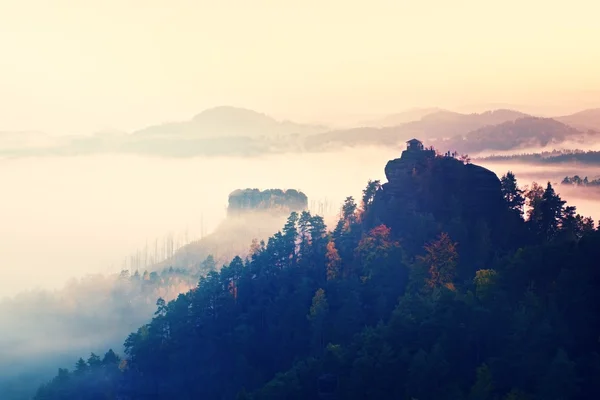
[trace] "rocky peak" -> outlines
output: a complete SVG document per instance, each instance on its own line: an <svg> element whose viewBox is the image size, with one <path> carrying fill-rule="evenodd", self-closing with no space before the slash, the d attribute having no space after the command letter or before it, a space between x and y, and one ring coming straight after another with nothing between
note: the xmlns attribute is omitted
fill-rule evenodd
<svg viewBox="0 0 600 400"><path fill-rule="evenodd" d="M500 180L492 171L477 165L467 163L448 155L436 155L432 149L419 151L405 150L400 158L389 161L384 169L388 180L376 194L368 219L389 226L396 235L401 238L405 246L419 252L425 242L432 240L440 232L446 232L465 249L475 249L471 252L467 251L460 252L462 259L474 268L489 261L494 248L502 248L508 236L510 213L503 199Z"/></svg>
<svg viewBox="0 0 600 400"><path fill-rule="evenodd" d="M269 189L262 191L258 189L248 189L236 190L229 194L228 215L233 216L255 211L265 211L288 214L293 211L302 211L307 209L308 205L308 201L307 196L303 193L293 189L284 190L278 189Z"/></svg>
<svg viewBox="0 0 600 400"><path fill-rule="evenodd" d="M439 156L432 150L415 151L405 150L402 154L401 158L389 161L384 169L388 182L382 186L386 197L392 197L413 204L417 210L433 214L436 218L442 220L457 217L465 219L474 219L484 217L503 205L500 181L492 171L477 165L467 163L450 156Z"/></svg>

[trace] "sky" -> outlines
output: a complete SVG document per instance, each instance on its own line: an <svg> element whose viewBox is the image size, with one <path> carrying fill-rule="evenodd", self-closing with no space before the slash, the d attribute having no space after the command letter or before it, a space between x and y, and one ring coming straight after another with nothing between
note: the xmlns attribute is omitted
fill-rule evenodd
<svg viewBox="0 0 600 400"><path fill-rule="evenodd" d="M335 0L255 0L251 1L153 0L0 0L0 130L38 130L52 133L79 134L108 129L129 131L160 122L187 119L204 109L220 105L242 106L283 118L310 122L335 121L401 111L416 106L456 107L492 103L524 104L549 113L563 113L600 105L600 46L599 3L595 1L509 0L498 2L475 0L371 0L367 1Z"/></svg>

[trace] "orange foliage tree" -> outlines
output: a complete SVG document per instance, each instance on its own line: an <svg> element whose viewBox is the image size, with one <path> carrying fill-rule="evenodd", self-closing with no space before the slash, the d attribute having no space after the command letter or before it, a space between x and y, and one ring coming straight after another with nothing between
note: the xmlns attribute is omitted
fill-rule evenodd
<svg viewBox="0 0 600 400"><path fill-rule="evenodd" d="M425 280L429 287L439 287L444 286L450 289L454 289L453 283L456 273L456 267L458 259L457 244L451 240L450 236L446 233L441 233L437 239L425 246L426 255L418 257L419 261L427 268L430 276Z"/></svg>

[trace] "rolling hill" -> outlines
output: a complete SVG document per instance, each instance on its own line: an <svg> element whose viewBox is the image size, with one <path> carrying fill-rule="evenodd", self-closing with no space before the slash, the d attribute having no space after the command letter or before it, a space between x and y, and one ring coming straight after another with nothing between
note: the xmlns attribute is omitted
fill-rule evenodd
<svg viewBox="0 0 600 400"><path fill-rule="evenodd" d="M465 135L458 135L450 139L431 142L439 149L457 151L461 153L477 153L485 151L506 151L518 149L537 148L543 148L547 146L560 144L566 141L584 141L586 134L568 125L550 118L527 117L491 126L486 126L470 132Z"/></svg>
<svg viewBox="0 0 600 400"><path fill-rule="evenodd" d="M475 153L488 150L501 151L545 146L564 142L567 138L584 143L593 132L600 132L600 109L585 110L571 115L554 118L537 118L515 110L505 109L467 114L433 108L421 108L390 115L378 121L372 121L370 126L330 130L326 126L303 124L287 121L279 121L267 115L247 109L224 106L205 110L189 120L152 126L127 134L106 134L81 137L64 137L60 142L32 145L33 136L0 135L0 155L11 156L66 156L105 153L109 152L166 157L223 156L257 156L274 153L331 151L343 147L370 146L399 146L405 141L415 137L424 141L426 145L435 144L439 149Z"/></svg>
<svg viewBox="0 0 600 400"><path fill-rule="evenodd" d="M464 114L448 111L440 111L426 115L419 120L392 127L377 128L369 127L332 131L311 136L306 141L306 150L321 150L344 146L375 145L395 145L415 137L426 140L449 138L488 126L516 120L528 115L512 110L496 110L477 114Z"/></svg>
<svg viewBox="0 0 600 400"><path fill-rule="evenodd" d="M196 138L248 137L255 138L285 135L306 135L326 131L327 127L321 126L300 124L289 121L278 121L271 117L248 109L226 106L221 106L205 110L188 121L167 123L148 127L134 132L134 136L143 137Z"/></svg>
<svg viewBox="0 0 600 400"><path fill-rule="evenodd" d="M362 126L377 127L377 128L398 126L399 125L414 121L417 121L430 114L446 111L440 108L434 107L430 107L428 108L415 108L404 111L398 113L390 114L379 119L370 120L363 123Z"/></svg>
<svg viewBox="0 0 600 400"><path fill-rule="evenodd" d="M556 120L574 127L580 130L585 131L591 130L595 131L600 132L600 107L595 109L589 109L585 110L569 115L554 118Z"/></svg>

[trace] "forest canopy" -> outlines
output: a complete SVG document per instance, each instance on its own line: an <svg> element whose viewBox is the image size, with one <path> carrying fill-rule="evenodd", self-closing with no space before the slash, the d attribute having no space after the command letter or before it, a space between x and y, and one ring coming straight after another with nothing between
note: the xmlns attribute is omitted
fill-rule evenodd
<svg viewBox="0 0 600 400"><path fill-rule="evenodd" d="M211 270L201 277L196 287L169 302L157 299L155 317L125 339L125 354L119 357L109 350L103 358L93 354L77 361L37 391L36 400L67 399L322 399L519 400L600 399L600 281L600 236L592 219L581 216L561 199L550 183L521 189L510 171L500 179L488 170L451 157L435 155L390 161L385 169L389 182L369 181L361 199L346 198L336 225L328 230L322 218L305 211L291 212L283 228L267 240L256 244L246 259L236 257L219 271Z"/></svg>

